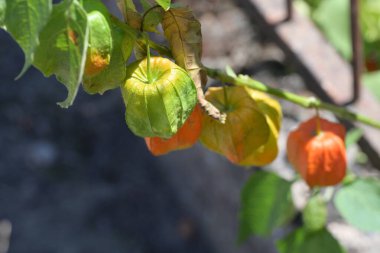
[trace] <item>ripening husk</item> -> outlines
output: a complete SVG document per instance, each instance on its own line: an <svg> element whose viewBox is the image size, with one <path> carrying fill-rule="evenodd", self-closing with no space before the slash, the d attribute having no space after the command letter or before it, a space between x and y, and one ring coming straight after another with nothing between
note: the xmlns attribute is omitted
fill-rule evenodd
<svg viewBox="0 0 380 253"><path fill-rule="evenodd" d="M152 83L148 82L147 73L147 60L143 59L130 65L127 70L127 79L125 83L122 87L123 98L126 106L126 121L128 126L134 134L143 137L154 137L169 138L174 135L185 122L194 108L197 102L196 91L194 84L187 72L166 58L158 57L152 57L150 63L151 69Z"/></svg>
<svg viewBox="0 0 380 253"><path fill-rule="evenodd" d="M250 89L246 88L251 97L255 100L258 106L264 114L270 129L270 134L268 140L265 144L253 151L251 155L244 161L241 162L242 165L247 165L262 166L266 165L270 163L277 157L279 149L278 146L278 139L282 121L282 112L280 104L275 100L271 98L264 93Z"/></svg>
<svg viewBox="0 0 380 253"><path fill-rule="evenodd" d="M345 133L345 129L341 124L330 122L324 119L319 118L321 132L317 134L317 121L318 117L314 117L300 125L297 129L291 132L288 137L287 146L287 153L289 161L310 187L321 186L328 186L335 185L342 181L346 172L347 163L345 146L344 141Z"/></svg>
<svg viewBox="0 0 380 253"><path fill-rule="evenodd" d="M195 144L198 140L200 136L201 132L201 124L202 116L200 107L197 105L185 123L178 131L175 135L168 139L164 139L159 137L145 137L146 144L149 150L152 154L157 156L166 154L172 151L185 149L189 148Z"/></svg>
<svg viewBox="0 0 380 253"><path fill-rule="evenodd" d="M278 103L266 96L261 93L252 92L244 87L233 86L231 87L225 87L209 88L206 94L206 99L216 106L218 109L227 114L226 124L222 124L203 113L201 141L206 147L218 153L225 155L231 162L241 165L264 165L271 162L276 157L278 152L277 143L281 120L281 109ZM257 97L257 102L254 98Z"/></svg>

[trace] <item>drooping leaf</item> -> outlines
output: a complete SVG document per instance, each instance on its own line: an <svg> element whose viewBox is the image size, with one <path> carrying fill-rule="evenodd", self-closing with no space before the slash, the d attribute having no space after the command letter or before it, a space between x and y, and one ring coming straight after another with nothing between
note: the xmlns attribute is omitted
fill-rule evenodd
<svg viewBox="0 0 380 253"><path fill-rule="evenodd" d="M291 194L291 183L273 173L261 171L252 175L244 187L241 193L241 208L239 217L240 223L239 241L245 241L250 234L263 236L267 236L271 234L273 230L285 224L294 214L294 209Z"/></svg>
<svg viewBox="0 0 380 253"><path fill-rule="evenodd" d="M358 179L351 184L345 185L338 191L334 200L334 204L340 213L347 222L356 227L365 231L380 231L380 181L373 178L366 179Z"/></svg>
<svg viewBox="0 0 380 253"><path fill-rule="evenodd" d="M304 208L302 216L304 225L306 230L311 231L316 231L320 230L324 228L327 221L327 215L328 215L326 202L324 200L321 196L322 195L315 195L310 198L305 208Z"/></svg>
<svg viewBox="0 0 380 253"><path fill-rule="evenodd" d="M36 48L39 44L39 34L48 21L52 8L52 0L6 0L5 25L7 30L21 47L25 55L25 62L23 68L17 78L21 77L31 65L33 61ZM0 3L0 27L1 25L1 17L5 13L1 14L1 5L5 6L5 2Z"/></svg>
<svg viewBox="0 0 380 253"><path fill-rule="evenodd" d="M83 81L83 86L86 92L93 94L97 93L102 94L106 91L112 89L119 87L125 82L126 74L126 63L131 54L136 38L136 34L134 30L127 25L122 23L115 19L111 19L112 49L111 58L110 63L107 68L97 75L92 77L84 76Z"/></svg>
<svg viewBox="0 0 380 253"><path fill-rule="evenodd" d="M137 12L135 5L133 2L133 0L116 0L117 2L117 4L123 15L126 21L129 25L135 29L140 29L142 19L141 15Z"/></svg>
<svg viewBox="0 0 380 253"><path fill-rule="evenodd" d="M168 11L170 8L171 4L171 0L156 0L157 3L166 11Z"/></svg>
<svg viewBox="0 0 380 253"><path fill-rule="evenodd" d="M222 113L214 106L205 99L203 89L207 82L207 75L205 71L202 67L201 59L202 53L202 42L201 25L199 21L195 18L190 10L186 8L178 8L174 9L172 8L165 12L162 22L162 26L166 37L170 44L173 56L177 64L188 71L194 82L197 88L198 101L203 109L212 117L222 122L225 122L226 115Z"/></svg>
<svg viewBox="0 0 380 253"><path fill-rule="evenodd" d="M6 0L0 0L0 28L3 28L4 26L5 17L6 11Z"/></svg>
<svg viewBox="0 0 380 253"><path fill-rule="evenodd" d="M40 43L36 50L33 64L46 76L55 74L58 80L64 84L68 90L68 95L65 101L58 103L61 107L66 108L72 105L75 98L82 78L86 56L86 52L88 44L88 33L87 16L85 11L77 0L66 0L54 6L51 16L46 26L41 32L39 39Z"/></svg>
<svg viewBox="0 0 380 253"><path fill-rule="evenodd" d="M344 253L346 252L335 238L330 234L328 230L324 228L320 230L313 232L308 231L304 228L299 228L284 238L280 240L276 243L277 248L280 253L321 253L319 252L328 253Z"/></svg>

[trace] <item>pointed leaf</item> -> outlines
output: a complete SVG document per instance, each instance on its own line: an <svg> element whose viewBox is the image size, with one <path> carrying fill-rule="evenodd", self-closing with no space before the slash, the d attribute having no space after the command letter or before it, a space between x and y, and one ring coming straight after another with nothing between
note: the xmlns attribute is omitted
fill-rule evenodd
<svg viewBox="0 0 380 253"><path fill-rule="evenodd" d="M354 226L365 231L380 231L380 181L372 178L366 179L358 179L351 184L345 185L338 191L334 200L334 203L336 207L345 220Z"/></svg>
<svg viewBox="0 0 380 253"><path fill-rule="evenodd" d="M35 49L39 44L39 34L48 21L52 7L51 0L6 0L7 8L5 18L5 25L7 30L17 42L25 53L25 63L21 72L17 78L21 77L31 65L33 61ZM0 26L1 24L1 9L0 11Z"/></svg>
<svg viewBox="0 0 380 253"><path fill-rule="evenodd" d="M49 76L55 74L58 80L64 84L68 90L68 95L65 101L58 103L61 107L66 108L70 106L73 102L77 93L78 89L83 73L86 56L86 52L88 44L88 32L87 17L86 13L77 0L67 0L55 6L54 6L52 14L46 26L42 31L40 35L40 44L37 48L35 54L34 64L45 76Z"/></svg>
<svg viewBox="0 0 380 253"><path fill-rule="evenodd" d="M157 3L166 11L170 9L171 4L171 0L156 0Z"/></svg>
<svg viewBox="0 0 380 253"><path fill-rule="evenodd" d="M202 51L202 44L201 25L197 19L195 18L190 10L186 8L178 8L174 9L171 9L165 12L162 25L165 35L171 46L173 56L177 64L188 71L196 86L197 90L198 101L203 109L212 117L222 122L225 122L226 115L222 113L214 106L205 99L203 89L207 82L207 75L202 67L201 59Z"/></svg>
<svg viewBox="0 0 380 253"><path fill-rule="evenodd" d="M267 236L271 234L273 230L285 224L294 214L294 208L291 195L291 183L273 173L261 171L252 175L244 187L241 194L240 226L239 241L245 241L250 234L265 236Z"/></svg>
<svg viewBox="0 0 380 253"><path fill-rule="evenodd" d="M328 230L324 229L314 232L310 232L303 228L299 228L284 238L280 240L276 243L277 248L280 253L318 253L322 252L325 253L344 253L346 252L335 238L330 234Z"/></svg>

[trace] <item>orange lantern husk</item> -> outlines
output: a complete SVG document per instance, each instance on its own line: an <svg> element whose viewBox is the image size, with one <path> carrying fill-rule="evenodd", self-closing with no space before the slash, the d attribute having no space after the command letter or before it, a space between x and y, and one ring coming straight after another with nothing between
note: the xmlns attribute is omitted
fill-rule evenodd
<svg viewBox="0 0 380 253"><path fill-rule="evenodd" d="M347 161L344 141L345 133L345 129L341 124L330 122L322 118L316 116L301 124L296 130L289 134L287 142L287 153L289 161L310 187L321 186L328 186L335 185L342 181L346 173Z"/></svg>
<svg viewBox="0 0 380 253"><path fill-rule="evenodd" d="M193 111L182 127L178 131L175 135L168 139L157 137L146 137L145 140L147 146L149 150L153 155L157 156L166 154L172 151L184 149L188 148L194 145L198 140L201 133L201 110L199 106L200 105L196 105Z"/></svg>

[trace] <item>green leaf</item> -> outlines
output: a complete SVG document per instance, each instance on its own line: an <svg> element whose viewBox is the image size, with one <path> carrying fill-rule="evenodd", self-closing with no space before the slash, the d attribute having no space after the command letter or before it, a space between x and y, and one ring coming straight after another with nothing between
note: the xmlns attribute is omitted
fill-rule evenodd
<svg viewBox="0 0 380 253"><path fill-rule="evenodd" d="M144 20L143 28L145 31L154 32L158 32L156 28L161 22L163 18L164 10L160 8L154 8L145 15Z"/></svg>
<svg viewBox="0 0 380 253"><path fill-rule="evenodd" d="M247 239L250 234L265 236L270 235L273 230L285 224L294 214L294 208L291 195L291 183L273 173L261 171L252 175L244 187L241 194L241 208L239 217L240 221L239 241L241 242Z"/></svg>
<svg viewBox="0 0 380 253"><path fill-rule="evenodd" d="M82 0L83 2L83 8L87 11L85 12L89 13L93 11L98 11L102 13L107 19L108 21L109 19L110 14L107 8L102 2L101 0Z"/></svg>
<svg viewBox="0 0 380 253"><path fill-rule="evenodd" d="M86 56L86 52L88 44L88 30L87 17L86 13L77 0L66 0L54 6L53 11L47 25L42 31L40 35L40 44L37 48L35 54L35 58L33 63L45 76L49 76L55 74L58 80L64 84L68 90L68 95L65 101L58 103L61 107L66 108L72 105L77 93L83 73Z"/></svg>
<svg viewBox="0 0 380 253"><path fill-rule="evenodd" d="M322 1L318 7L315 11L313 16L314 20L318 25L324 33L327 38L334 46L338 51L345 59L350 60L352 56L351 42L350 38L349 7L349 1L345 0L329 0L327 1Z"/></svg>
<svg viewBox="0 0 380 253"><path fill-rule="evenodd" d="M374 71L376 72L365 73L363 76L363 83L375 97L377 100L378 101L380 102L380 92L379 85L380 75L380 71Z"/></svg>
<svg viewBox="0 0 380 253"><path fill-rule="evenodd" d="M166 11L170 9L171 4L171 0L156 0L157 4L158 4Z"/></svg>
<svg viewBox="0 0 380 253"><path fill-rule="evenodd" d="M152 4L147 0L140 0L140 2L142 6L144 11L146 11L152 7Z"/></svg>
<svg viewBox="0 0 380 253"><path fill-rule="evenodd" d="M123 15L127 23L132 27L136 29L140 29L141 22L142 18L140 14L138 13L134 4L133 0L116 0L117 2L117 4Z"/></svg>
<svg viewBox="0 0 380 253"><path fill-rule="evenodd" d="M347 148L355 144L359 141L363 134L363 130L359 128L357 128L350 130L346 135L345 140L345 144Z"/></svg>
<svg viewBox="0 0 380 253"><path fill-rule="evenodd" d="M0 0L0 28L3 28L4 26L5 17L6 13L6 0Z"/></svg>
<svg viewBox="0 0 380 253"><path fill-rule="evenodd" d="M312 232L308 231L304 228L299 228L284 238L280 240L276 243L277 248L280 253L331 253L342 253L346 252L335 238L330 234L328 230L324 228L318 231Z"/></svg>
<svg viewBox="0 0 380 253"><path fill-rule="evenodd" d="M334 202L336 207L342 216L347 222L356 227L365 231L380 231L380 181L373 178L369 178L365 179L359 179L351 184L343 186L336 195Z"/></svg>
<svg viewBox="0 0 380 253"><path fill-rule="evenodd" d="M315 231L320 230L325 227L326 222L328 213L326 203L319 193L318 195L312 196L309 200L306 206L303 211L303 217L302 215L304 225L307 230L311 231Z"/></svg>
<svg viewBox="0 0 380 253"><path fill-rule="evenodd" d="M6 0L6 4L5 25L7 30L17 42L25 53L25 62L21 72L16 79L21 77L31 65L33 61L36 48L39 44L39 34L48 21L52 8L51 0ZM4 0L2 4L4 7Z"/></svg>
<svg viewBox="0 0 380 253"><path fill-rule="evenodd" d="M105 91L116 88L123 84L125 82L126 74L126 62L130 56L137 36L133 29L127 25L122 23L115 19L112 19L111 22L112 42L113 42L111 58L109 66L99 74L92 77L88 77L84 76L83 82L83 86L86 92L92 94L96 93L103 94Z"/></svg>

